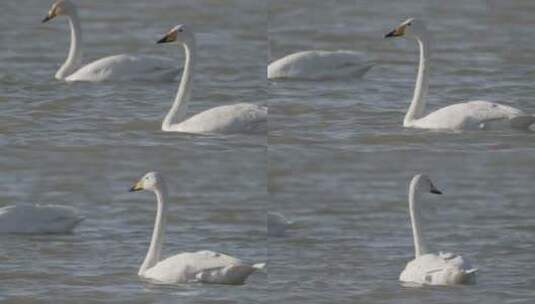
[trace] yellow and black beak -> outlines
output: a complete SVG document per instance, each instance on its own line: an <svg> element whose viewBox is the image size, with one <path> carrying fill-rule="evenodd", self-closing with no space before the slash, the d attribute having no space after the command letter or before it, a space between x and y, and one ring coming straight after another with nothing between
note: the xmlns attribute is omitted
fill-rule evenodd
<svg viewBox="0 0 535 304"><path fill-rule="evenodd" d="M405 31L407 25L404 24L396 28L390 32L385 35L385 38L395 37L399 37L404 35Z"/></svg>
<svg viewBox="0 0 535 304"><path fill-rule="evenodd" d="M140 179L139 181L134 184L129 190L129 192L134 192L143 190L142 183Z"/></svg>
<svg viewBox="0 0 535 304"><path fill-rule="evenodd" d="M42 23L44 23L54 18L55 16L56 18L56 14L53 12L56 10L52 9L47 13L47 14L43 20L42 19Z"/></svg>
<svg viewBox="0 0 535 304"><path fill-rule="evenodd" d="M157 44L166 43L172 42L176 40L176 32L173 31L166 34L166 35L156 42Z"/></svg>

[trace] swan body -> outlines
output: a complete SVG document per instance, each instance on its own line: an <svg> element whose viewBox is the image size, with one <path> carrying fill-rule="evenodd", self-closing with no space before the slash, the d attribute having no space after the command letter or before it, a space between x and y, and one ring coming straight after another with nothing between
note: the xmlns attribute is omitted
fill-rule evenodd
<svg viewBox="0 0 535 304"><path fill-rule="evenodd" d="M204 283L227 284L236 285L243 284L249 275L256 271L264 268L265 264L261 263L252 265L244 262L241 260L224 254L211 251L185 252L163 259L160 257L163 245L163 241L165 236L165 220L167 193L167 188L163 177L159 174L155 172L149 172L142 177L129 191L149 190L155 193L157 198L157 211L155 224L151 241L148 252L143 263L138 271L138 275L143 278L159 283L171 284L176 283L192 283L197 282Z"/></svg>
<svg viewBox="0 0 535 304"><path fill-rule="evenodd" d="M69 206L55 205L14 205L0 208L0 233L38 234L57 233L67 233L72 231L84 218L80 216L75 208Z"/></svg>
<svg viewBox="0 0 535 304"><path fill-rule="evenodd" d="M435 254L429 253L424 237L423 231L422 212L418 200L422 193L428 192L436 194L442 194L432 183L428 176L419 174L413 177L410 184L409 193L409 205L411 222L415 252L415 258L406 265L399 278L401 282L413 284L418 286L425 285L445 285L468 284L475 283L475 276L477 269L473 268L462 256L451 253L443 253Z"/></svg>
<svg viewBox="0 0 535 304"><path fill-rule="evenodd" d="M310 50L295 53L285 56L269 64L267 70L267 79L283 79L324 80L329 79L355 77L361 77L372 68L373 64L365 60L361 54L353 51L342 50L334 51Z"/></svg>
<svg viewBox="0 0 535 304"><path fill-rule="evenodd" d="M99 59L82 67L72 74L66 77L65 81L69 82L78 81L91 81L96 82L108 80L117 80L121 81L150 79L151 80L161 80L172 79L177 76L178 70L168 68L173 65L171 60L157 57L142 55L138 55L120 54Z"/></svg>
<svg viewBox="0 0 535 304"><path fill-rule="evenodd" d="M417 40L420 50L420 58L417 79L413 99L404 119L403 126L405 127L431 129L444 129L455 130L478 129L501 128L505 127L519 129L529 129L535 122L535 116L527 114L520 110L509 106L487 101L471 101L447 106L429 114L425 115L425 100L428 88L429 68L430 55L431 49L430 45L431 39L424 22L420 20L411 18L407 20L384 37L399 37L404 36L411 37Z"/></svg>
<svg viewBox="0 0 535 304"><path fill-rule="evenodd" d="M286 232L295 222L288 220L285 216L280 213L276 212L267 212L267 226L268 236L279 237L284 236Z"/></svg>
<svg viewBox="0 0 535 304"><path fill-rule="evenodd" d="M43 21L46 22L58 16L67 16L71 32L71 38L70 47L67 59L56 73L55 78L69 82L74 81L88 81L93 82L113 80L158 80L173 79L179 74L179 69L174 68L171 60L150 56L121 54L100 59L86 65L82 65L82 32L76 6L68 0L57 0L52 5Z"/></svg>
<svg viewBox="0 0 535 304"><path fill-rule="evenodd" d="M174 103L164 119L162 123L162 130L168 132L177 132L202 134L219 133L265 133L267 130L267 115L268 111L267 107L244 103L229 105L215 107L197 114L187 119L187 112L190 95L192 77L196 59L196 46L194 34L186 25L177 25L166 34L158 43L176 42L178 44L183 46L185 51L185 62L183 74L180 81L177 94Z"/></svg>

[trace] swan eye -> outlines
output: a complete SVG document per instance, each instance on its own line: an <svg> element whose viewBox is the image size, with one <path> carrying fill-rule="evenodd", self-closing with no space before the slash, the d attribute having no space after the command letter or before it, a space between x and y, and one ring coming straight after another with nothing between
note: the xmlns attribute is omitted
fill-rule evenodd
<svg viewBox="0 0 535 304"><path fill-rule="evenodd" d="M411 26L412 24L412 22L410 22L406 25Z"/></svg>
<svg viewBox="0 0 535 304"><path fill-rule="evenodd" d="M180 32L183 32L183 28L181 28L177 30Z"/></svg>

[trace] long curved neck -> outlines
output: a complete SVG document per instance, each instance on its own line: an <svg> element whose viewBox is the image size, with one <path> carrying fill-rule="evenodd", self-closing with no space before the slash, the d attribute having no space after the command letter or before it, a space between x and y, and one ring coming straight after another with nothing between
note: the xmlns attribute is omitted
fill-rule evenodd
<svg viewBox="0 0 535 304"><path fill-rule="evenodd" d="M404 119L404 126L410 126L413 121L423 116L426 103L425 98L427 94L428 86L428 80L430 64L429 65L430 51L430 42L429 35L424 31L417 39L419 45L420 53L418 73L412 101Z"/></svg>
<svg viewBox="0 0 535 304"><path fill-rule="evenodd" d="M427 253L427 248L424 241L422 221L420 210L416 202L418 198L416 187L416 183L411 183L409 191L409 204L411 223L413 235L415 254L416 257Z"/></svg>
<svg viewBox="0 0 535 304"><path fill-rule="evenodd" d="M140 275L157 264L159 262L162 249L165 237L166 211L166 206L165 202L167 198L167 190L165 186L166 185L162 185L154 191L156 195L157 199L157 209L155 222L150 245L146 256L139 270L138 274Z"/></svg>
<svg viewBox="0 0 535 304"><path fill-rule="evenodd" d="M70 47L67 59L56 73L55 76L56 79L63 79L67 77L78 69L82 62L82 34L79 20L78 15L76 11L72 11L68 17L70 29L71 36L70 41Z"/></svg>
<svg viewBox="0 0 535 304"><path fill-rule="evenodd" d="M190 98L191 84L196 58L196 44L193 37L189 43L184 43L183 45L185 53L185 63L183 73L178 87L178 91L173 104L171 108L165 117L162 123L162 131L168 131L172 129L172 125L175 120L178 123L184 120L187 114L188 104Z"/></svg>

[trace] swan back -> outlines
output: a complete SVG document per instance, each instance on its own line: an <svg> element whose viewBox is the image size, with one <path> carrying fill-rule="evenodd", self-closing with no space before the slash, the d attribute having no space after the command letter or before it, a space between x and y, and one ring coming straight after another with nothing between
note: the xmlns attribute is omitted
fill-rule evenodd
<svg viewBox="0 0 535 304"><path fill-rule="evenodd" d="M80 222L84 219L75 208L69 206L53 205L15 205L2 208L0 208L0 233L15 233L28 234L51 233L65 233L69 232Z"/></svg>
<svg viewBox="0 0 535 304"><path fill-rule="evenodd" d="M403 282L408 282L420 285L444 285L471 284L475 283L475 274L477 270L470 265L462 256L449 253L441 253L439 255L431 254L422 255L409 262L401 274L399 280Z"/></svg>
<svg viewBox="0 0 535 304"><path fill-rule="evenodd" d="M140 275L145 278L162 283L183 283L196 282L225 284L242 284L249 275L257 269L253 266L245 263L239 259L221 253L210 251L199 251L197 252L186 252L169 257L161 261L157 264Z"/></svg>

